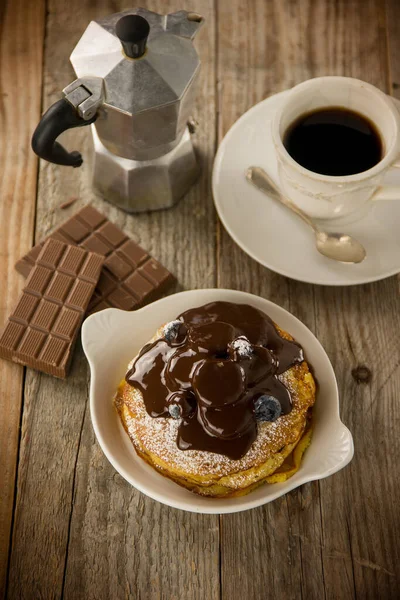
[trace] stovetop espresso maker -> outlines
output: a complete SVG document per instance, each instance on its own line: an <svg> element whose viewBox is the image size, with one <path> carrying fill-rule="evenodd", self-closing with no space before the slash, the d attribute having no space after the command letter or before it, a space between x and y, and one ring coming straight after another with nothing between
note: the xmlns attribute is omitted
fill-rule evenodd
<svg viewBox="0 0 400 600"><path fill-rule="evenodd" d="M63 98L51 106L43 116L33 135L32 148L38 156L56 164L78 167L83 163L79 151L69 152L55 140L66 129L92 124L94 150L93 186L108 200L128 212L139 212L170 207L185 194L196 178L199 170L188 127L194 98L194 84L199 75L200 61L192 42L203 22L201 15L182 11L163 15L139 8L112 15L90 23L69 58L78 78L63 90Z"/></svg>

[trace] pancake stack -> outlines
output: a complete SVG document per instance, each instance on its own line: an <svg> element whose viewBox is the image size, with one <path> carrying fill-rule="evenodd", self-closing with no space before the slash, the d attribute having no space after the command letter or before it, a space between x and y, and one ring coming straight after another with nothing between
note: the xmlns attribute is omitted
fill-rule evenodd
<svg viewBox="0 0 400 600"><path fill-rule="evenodd" d="M115 397L115 405L124 428L131 440L138 455L160 473L195 493L218 498L244 495L262 484L284 481L300 468L302 454L310 442L312 427L311 413L316 391L315 382L300 347L289 334L272 322L267 315L251 306L217 302L185 312L174 321L161 327L130 364L125 380L120 385Z"/></svg>

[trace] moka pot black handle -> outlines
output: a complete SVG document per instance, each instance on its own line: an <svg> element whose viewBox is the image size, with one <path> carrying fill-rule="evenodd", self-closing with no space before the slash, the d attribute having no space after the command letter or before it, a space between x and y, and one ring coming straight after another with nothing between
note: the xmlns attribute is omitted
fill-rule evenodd
<svg viewBox="0 0 400 600"><path fill-rule="evenodd" d="M83 161L81 154L77 151L68 152L61 144L56 141L58 136L63 132L69 129L88 125L94 123L97 117L97 114L89 120L85 120L80 116L72 104L65 99L60 99L51 106L43 115L33 134L31 144L33 150L40 158L56 164L77 167L81 166Z"/></svg>

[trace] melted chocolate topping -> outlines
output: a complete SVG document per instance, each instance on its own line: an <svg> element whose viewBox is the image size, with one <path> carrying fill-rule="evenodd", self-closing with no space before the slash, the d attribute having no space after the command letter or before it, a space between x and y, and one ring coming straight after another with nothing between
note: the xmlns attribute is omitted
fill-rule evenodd
<svg viewBox="0 0 400 600"><path fill-rule="evenodd" d="M141 391L147 412L152 417L168 417L178 414L181 419L176 443L181 450L193 449L223 454L236 461L246 454L257 435L257 425L253 403L263 395L273 396L280 402L282 415L291 412L291 397L289 391L277 376L304 360L302 348L295 342L283 339L268 316L252 306L221 302L215 302L185 312L164 328L164 337L144 347L125 377L127 382Z"/></svg>

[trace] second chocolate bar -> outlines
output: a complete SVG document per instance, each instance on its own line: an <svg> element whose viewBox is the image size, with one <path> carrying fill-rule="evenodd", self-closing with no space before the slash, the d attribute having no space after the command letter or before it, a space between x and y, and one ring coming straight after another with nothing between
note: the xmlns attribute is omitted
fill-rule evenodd
<svg viewBox="0 0 400 600"><path fill-rule="evenodd" d="M49 237L70 244L76 245L106 257L102 273L94 294L88 308L88 312L95 312L104 308L113 307L129 310L136 308L153 298L169 283L173 280L172 274L103 215L90 205L83 208L52 233ZM45 240L35 246L21 259L15 265L16 270L26 277L35 263Z"/></svg>

